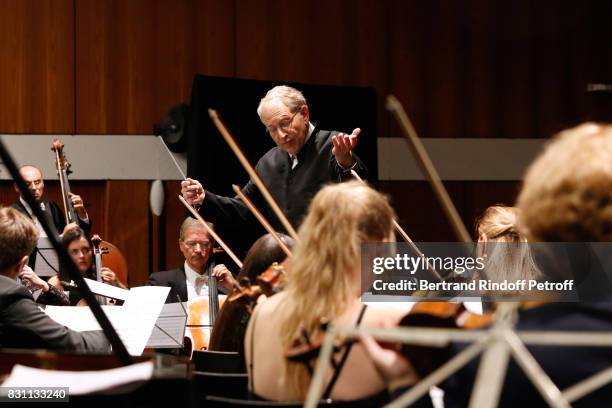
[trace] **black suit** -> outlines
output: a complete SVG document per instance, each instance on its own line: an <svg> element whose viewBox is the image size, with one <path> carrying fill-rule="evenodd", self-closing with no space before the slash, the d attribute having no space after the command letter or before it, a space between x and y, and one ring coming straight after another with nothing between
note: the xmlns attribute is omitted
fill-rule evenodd
<svg viewBox="0 0 612 408"><path fill-rule="evenodd" d="M516 325L516 330L569 331L580 331L593 332L612 331L612 304L584 302L580 303L560 303L550 304L520 312L520 321ZM550 378L561 390L583 379L612 365L612 349L604 347L554 346L533 346L529 345L528 349ZM511 361L505 380L499 407L519 407L546 406L545 402L517 364ZM480 359L476 359L452 376L441 386L445 391L445 406L450 407L462 407L467 406ZM609 406L612 399L612 384L608 384L571 405L576 407L600 407ZM462 345L453 346L457 352L463 349Z"/></svg>
<svg viewBox="0 0 612 408"><path fill-rule="evenodd" d="M38 308L29 290L12 279L0 274L0 348L33 348L86 352L110 352L110 346L102 331L80 332L73 331L54 321Z"/></svg>
<svg viewBox="0 0 612 408"><path fill-rule="evenodd" d="M146 285L155 286L161 286L170 287L171 289L166 300L166 303L173 303L177 302L177 294L181 302L186 302L188 299L186 276L184 266L181 266L180 268L152 273L149 277L149 279ZM227 294L226 289L218 285L218 292L221 294Z"/></svg>
<svg viewBox="0 0 612 408"><path fill-rule="evenodd" d="M311 200L324 184L351 179L350 169L346 170L339 166L332 152L333 145L331 139L337 132L315 129L297 156L298 164L293 170L290 156L278 146L271 149L257 162L256 171L293 226L297 228L307 210ZM217 230L222 232L224 239L227 233L242 239L247 229L250 233L246 241L252 241L264 232L252 214L240 199L219 196L207 190L200 213L208 221L214 223ZM283 231L282 225L265 200L251 179L241 191L253 202L275 229ZM360 159L355 156L356 162L354 169L363 179L367 177L367 169Z"/></svg>
<svg viewBox="0 0 612 408"><path fill-rule="evenodd" d="M60 235L66 225L64 213L61 210L57 204L51 201L43 200L40 202L45 205L43 211L49 221L54 225ZM16 209L30 218L30 215L19 198L17 201L13 203L11 207ZM89 219L87 223L79 219L79 225L88 236L91 231L91 219ZM33 270L36 263L37 247L30 256L28 264Z"/></svg>
<svg viewBox="0 0 612 408"><path fill-rule="evenodd" d="M146 285L155 286L163 286L171 288L167 298L166 303L172 303L177 302L177 294L182 303L188 300L185 271L183 265L180 268L152 273L149 277L149 279Z"/></svg>

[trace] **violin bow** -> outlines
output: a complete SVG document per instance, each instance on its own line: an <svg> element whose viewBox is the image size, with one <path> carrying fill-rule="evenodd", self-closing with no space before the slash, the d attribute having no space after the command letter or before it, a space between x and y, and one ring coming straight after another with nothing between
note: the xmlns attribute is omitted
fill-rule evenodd
<svg viewBox="0 0 612 408"><path fill-rule="evenodd" d="M192 205L191 205L179 194L179 199L196 219L200 221L207 231L220 245L238 266L242 268L242 263L239 259L229 247L219 236L207 223L199 214ZM162 137L158 136L160 142L163 146L175 165L183 179L186 179L186 175L184 173L176 160L168 148Z"/></svg>
<svg viewBox="0 0 612 408"><path fill-rule="evenodd" d="M292 253L282 240L278 234L261 213L251 201L241 190L237 185L233 184L232 187L235 192L238 196L257 219L267 232L276 240L280 247L286 254L288 257L292 257Z"/></svg>
<svg viewBox="0 0 612 408"><path fill-rule="evenodd" d="M229 255L239 268L242 268L243 264L240 260L223 240L219 236L208 224L200 214L180 195L178 197L183 204L197 220L201 222L204 227L207 231L214 239L226 252Z"/></svg>
<svg viewBox="0 0 612 408"><path fill-rule="evenodd" d="M396 230L408 244L412 250L418 257L425 258L425 256L418 247L411 239L405 231L394 218L393 221L393 225ZM432 267L427 261L427 266L429 271L441 282L444 281L440 275L434 267ZM351 171L352 176L363 184L367 184L353 169Z"/></svg>
<svg viewBox="0 0 612 408"><path fill-rule="evenodd" d="M449 196L437 172L418 135L401 104L394 95L389 95L387 98L386 107L395 117L406 138L413 153L423 173L427 176L436 196L441 204L444 211L451 224L456 235L460 241L467 243L473 243L472 239L459 215L457 210Z"/></svg>
<svg viewBox="0 0 612 408"><path fill-rule="evenodd" d="M223 137L243 166L255 184L259 189L262 195L292 238L296 241L299 240L296 231L288 220L267 188L238 145L227 128L223 123L215 110L209 108L208 112L215 125Z"/></svg>

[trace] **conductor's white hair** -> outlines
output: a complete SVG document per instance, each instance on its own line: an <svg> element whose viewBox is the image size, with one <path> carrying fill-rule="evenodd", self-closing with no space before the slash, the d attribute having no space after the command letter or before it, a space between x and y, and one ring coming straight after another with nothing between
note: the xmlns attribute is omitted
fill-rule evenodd
<svg viewBox="0 0 612 408"><path fill-rule="evenodd" d="M292 87L281 85L282 86L277 86L269 90L261 100L257 109L257 113L261 119L263 107L266 104L273 101L279 101L285 105L291 112L294 112L301 107L307 104L304 95L298 90Z"/></svg>

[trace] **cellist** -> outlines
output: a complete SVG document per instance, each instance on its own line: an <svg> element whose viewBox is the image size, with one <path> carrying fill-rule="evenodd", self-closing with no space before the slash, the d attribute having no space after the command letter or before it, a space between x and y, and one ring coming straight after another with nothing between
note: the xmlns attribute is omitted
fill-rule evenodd
<svg viewBox="0 0 612 408"><path fill-rule="evenodd" d="M165 271L156 272L150 275L147 285L160 286L167 286L172 288L167 299L167 303L173 303L179 301L184 302L208 294L208 286L205 274L207 265L212 254L213 241L210 235L197 219L186 218L180 228L178 241L180 250L185 259L184 264L178 268ZM212 275L216 277L218 282L227 293L233 289L233 278L231 273L222 263L213 268Z"/></svg>
<svg viewBox="0 0 612 408"><path fill-rule="evenodd" d="M32 165L25 165L20 168L20 173L32 194L40 206L43 212L47 213L59 232L64 233L67 226L64 214L57 203L44 199L44 184L43 175L40 169ZM70 193L70 199L79 219L78 226L84 230L88 235L91 230L91 221L84 205L84 201L81 196ZM43 230L40 223L33 214L32 210L21 196L11 206L31 218L38 229L42 237L46 237L46 233ZM28 265L33 268L36 263L36 248L29 259ZM15 185L15 190L18 194L19 191Z"/></svg>
<svg viewBox="0 0 612 408"><path fill-rule="evenodd" d="M69 255L83 276L90 279L95 280L97 276L93 259L92 244L81 228L77 227L73 227L67 229L63 235L62 240L67 249ZM103 284L104 283L123 288L128 288L125 284L118 279L116 273L108 267L102 267L100 273ZM49 279L49 284L61 290L66 290L65 283L70 280L61 267L59 273ZM81 297L78 291L69 290L69 298L71 306L79 303Z"/></svg>

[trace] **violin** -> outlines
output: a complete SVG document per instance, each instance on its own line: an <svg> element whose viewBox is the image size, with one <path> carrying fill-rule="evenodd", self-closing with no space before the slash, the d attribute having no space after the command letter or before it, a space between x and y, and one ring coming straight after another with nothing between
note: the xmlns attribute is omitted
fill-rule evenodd
<svg viewBox="0 0 612 408"><path fill-rule="evenodd" d="M70 196L71 192L68 177L68 175L72 173L71 166L66 157L63 150L64 144L59 139L55 139L52 143L51 150L55 152L56 159L55 163L59 179L66 224L73 223L78 223L78 217Z"/></svg>
<svg viewBox="0 0 612 408"><path fill-rule="evenodd" d="M482 329L492 324L494 320L494 313L479 315L468 311L462 303L440 302L425 302L417 302L409 312L399 322L398 327L434 327L441 328ZM427 376L449 360L451 356L450 345L439 347L392 343L394 342L379 342L381 347L394 350L398 352L408 359L419 376L423 377ZM311 339L306 332L302 332L300 338L295 340L291 347L285 351L285 356L288 360L305 364L308 370L312 372L312 361L318 358L319 353L324 341L326 329L329 323L326 319L322 319L320 333ZM336 339L334 346L334 352L340 351L344 347L360 340L354 339Z"/></svg>
<svg viewBox="0 0 612 408"><path fill-rule="evenodd" d="M283 289L283 280L286 274L286 269L285 262L281 263L275 262L273 264L256 278L257 284L251 285L248 278L244 278L242 283L235 283L235 291L229 298L229 302L235 302L245 298L249 300L254 308L260 296L264 295L269 297L279 292Z"/></svg>

